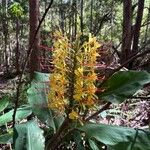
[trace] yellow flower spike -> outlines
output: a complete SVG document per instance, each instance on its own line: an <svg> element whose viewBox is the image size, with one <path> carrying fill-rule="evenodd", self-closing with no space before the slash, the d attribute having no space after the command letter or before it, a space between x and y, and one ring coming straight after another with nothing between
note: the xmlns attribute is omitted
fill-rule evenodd
<svg viewBox="0 0 150 150"><path fill-rule="evenodd" d="M63 111L64 113L66 108L74 108L74 106L78 109L83 113L87 108L93 107L95 103L97 98L95 94L96 90L95 83L97 76L95 72L96 59L99 54L97 52L97 48L101 46L100 45L96 40L96 38L93 38L90 34L89 37L89 41L85 42L84 43L84 44L80 46L78 38L74 45L69 44L69 43L68 39L59 32L56 35L56 41L54 42L53 61L54 66L55 66L53 74L51 74L50 79L50 94L48 95L49 101L49 107L53 109L57 110L63 113ZM68 115L70 119L75 120L77 119L80 120L79 116L78 111L72 110L73 111L66 115ZM71 93L66 93L69 92ZM70 98L72 99L67 99Z"/></svg>
<svg viewBox="0 0 150 150"><path fill-rule="evenodd" d="M84 93L82 97L83 101L82 99L82 104L88 106L93 106L95 102L95 99L96 95L95 97L96 88L94 84L97 78L97 76L95 72L94 73L94 68L96 64L96 60L98 55L100 54L97 53L97 49L100 45L96 40L96 38L92 38L90 34L89 36L89 41L85 43L83 47L84 51L84 64L83 62L84 66L85 64L83 72L86 71L86 73L83 78L84 83L83 92ZM79 65L81 65L80 63ZM78 78L77 80L79 80Z"/></svg>
<svg viewBox="0 0 150 150"><path fill-rule="evenodd" d="M78 113L73 110L72 111L69 115L69 119L76 120L80 117L79 116Z"/></svg>
<svg viewBox="0 0 150 150"><path fill-rule="evenodd" d="M67 74L66 72L67 72L66 62L65 61L66 57L68 57L68 46L69 48L68 39L66 37L62 36L61 32L57 32L55 35L57 40L56 40L54 44L53 59L53 63L55 67L54 70L53 74L50 75L50 92L48 96L49 100L49 107L56 110L61 110L59 111L64 112L65 108L65 107L67 104L66 100L64 96L67 89L68 81L66 78Z"/></svg>

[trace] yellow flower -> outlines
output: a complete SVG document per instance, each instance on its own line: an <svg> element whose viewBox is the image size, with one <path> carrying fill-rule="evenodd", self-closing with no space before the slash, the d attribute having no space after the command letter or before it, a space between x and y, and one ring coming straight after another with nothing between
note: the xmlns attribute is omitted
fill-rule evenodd
<svg viewBox="0 0 150 150"><path fill-rule="evenodd" d="M59 112L63 112L65 109L65 103L62 101L58 101L60 100L56 99L55 102L51 103L53 102L49 103L49 107L52 109L57 111L57 113L59 109Z"/></svg>
<svg viewBox="0 0 150 150"><path fill-rule="evenodd" d="M83 63L83 56L84 54L80 52L77 56L76 58L78 63L82 65Z"/></svg>
<svg viewBox="0 0 150 150"><path fill-rule="evenodd" d="M90 81L95 82L97 78L96 72L95 74L93 70L92 72L87 74L84 78L89 80L88 81L92 80Z"/></svg>
<svg viewBox="0 0 150 150"><path fill-rule="evenodd" d="M84 104L90 107L92 107L95 103L95 98L94 98L90 96L88 97L84 100Z"/></svg>
<svg viewBox="0 0 150 150"><path fill-rule="evenodd" d="M87 89L87 93L93 95L94 95L94 94L96 90L96 88L94 84L89 84L88 88Z"/></svg>
<svg viewBox="0 0 150 150"><path fill-rule="evenodd" d="M78 113L73 110L72 111L69 115L69 118L73 120L77 120L79 117Z"/></svg>
<svg viewBox="0 0 150 150"><path fill-rule="evenodd" d="M89 34L89 40L88 44L92 47L94 47L94 49L98 50L96 49L100 47L100 44L96 41L96 37L93 37L92 39L91 34Z"/></svg>
<svg viewBox="0 0 150 150"><path fill-rule="evenodd" d="M80 67L75 70L75 75L78 77L83 77L83 67Z"/></svg>
<svg viewBox="0 0 150 150"><path fill-rule="evenodd" d="M74 84L74 93L73 98L77 101L81 101L82 100L83 90L83 67L80 67L76 69L75 72L75 76L76 80Z"/></svg>
<svg viewBox="0 0 150 150"><path fill-rule="evenodd" d="M77 101L81 101L83 96L82 92L78 93L77 93L73 95L73 98Z"/></svg>

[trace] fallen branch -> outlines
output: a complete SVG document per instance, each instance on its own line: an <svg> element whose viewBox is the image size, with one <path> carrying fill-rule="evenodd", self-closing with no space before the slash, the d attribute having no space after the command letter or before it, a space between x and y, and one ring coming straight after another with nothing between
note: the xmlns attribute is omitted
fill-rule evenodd
<svg viewBox="0 0 150 150"><path fill-rule="evenodd" d="M111 104L111 102L109 102L105 104L101 109L97 111L93 114L84 120L86 121L86 122L92 119L102 112L108 109Z"/></svg>
<svg viewBox="0 0 150 150"><path fill-rule="evenodd" d="M146 100L150 99L150 96L146 97L147 96L132 96L127 98L132 99L142 99Z"/></svg>

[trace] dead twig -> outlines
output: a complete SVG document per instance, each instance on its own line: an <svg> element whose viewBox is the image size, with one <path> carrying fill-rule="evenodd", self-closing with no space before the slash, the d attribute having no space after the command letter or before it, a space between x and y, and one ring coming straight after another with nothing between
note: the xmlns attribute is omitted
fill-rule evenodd
<svg viewBox="0 0 150 150"><path fill-rule="evenodd" d="M111 104L111 102L109 102L105 104L101 109L97 111L93 114L84 120L86 121L86 122L92 119L102 112L108 109Z"/></svg>

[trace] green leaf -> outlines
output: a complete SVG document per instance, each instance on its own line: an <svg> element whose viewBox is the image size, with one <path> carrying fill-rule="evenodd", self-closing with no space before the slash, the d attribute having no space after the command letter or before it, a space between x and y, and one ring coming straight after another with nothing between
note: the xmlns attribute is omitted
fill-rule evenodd
<svg viewBox="0 0 150 150"><path fill-rule="evenodd" d="M27 106L23 106L25 107L19 108L17 109L16 116L16 121L19 121L25 118L31 114L32 112L31 107ZM1 116L0 117L0 126L1 126L11 121L12 121L12 117L14 110L12 110L8 112Z"/></svg>
<svg viewBox="0 0 150 150"><path fill-rule="evenodd" d="M93 140L89 139L88 141L90 146L92 150L99 150L98 146L96 144Z"/></svg>
<svg viewBox="0 0 150 150"><path fill-rule="evenodd" d="M9 102L9 97L8 96L4 96L0 101L0 112L1 112L8 106Z"/></svg>
<svg viewBox="0 0 150 150"><path fill-rule="evenodd" d="M93 138L98 141L106 145L111 149L109 150L120 150L120 147L122 148L121 150L149 150L150 146L150 132L148 131L141 130L123 127L115 126L100 124L88 123L90 124L86 124L78 129L84 132L85 132L85 136L89 139Z"/></svg>
<svg viewBox="0 0 150 150"><path fill-rule="evenodd" d="M106 146L102 143L98 141L93 138L92 139L88 139L88 143L89 143L90 150L104 150Z"/></svg>
<svg viewBox="0 0 150 150"><path fill-rule="evenodd" d="M0 144L5 144L12 143L12 140L13 132L9 133L8 133L1 135L0 136Z"/></svg>
<svg viewBox="0 0 150 150"><path fill-rule="evenodd" d="M43 135L43 130L42 130L39 128L37 123L33 121L31 121L21 124L15 126L15 132L14 136L15 150L44 150L45 145L44 142L45 144L45 139Z"/></svg>
<svg viewBox="0 0 150 150"><path fill-rule="evenodd" d="M79 150L85 150L84 145L83 147L83 142L82 137L79 131L74 131L73 133L73 137L76 145L76 149Z"/></svg>
<svg viewBox="0 0 150 150"><path fill-rule="evenodd" d="M28 99L29 103L31 106L34 113L41 121L45 123L49 126L53 128L54 132L55 132L57 128L61 125L64 119L63 117L57 115L55 118L56 114L48 108L48 95L47 97L49 90L49 78L50 74L35 72L34 79L31 84L31 86L28 90L27 92L28 94Z"/></svg>
<svg viewBox="0 0 150 150"><path fill-rule="evenodd" d="M14 3L10 5L8 9L11 15L15 17L21 17L22 16L24 11L20 3L16 2L14 2Z"/></svg>
<svg viewBox="0 0 150 150"><path fill-rule="evenodd" d="M113 103L119 103L123 102L126 98L128 98L134 94L145 85L145 84L150 82L150 74L144 71L120 71L116 73L109 79L103 84L101 88L105 89L105 91L103 93L99 94L98 95L99 98Z"/></svg>

